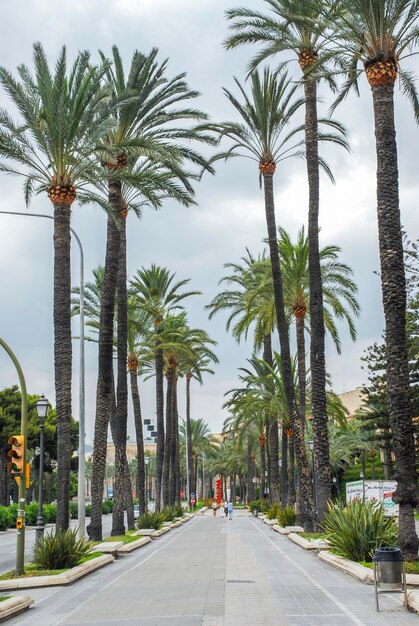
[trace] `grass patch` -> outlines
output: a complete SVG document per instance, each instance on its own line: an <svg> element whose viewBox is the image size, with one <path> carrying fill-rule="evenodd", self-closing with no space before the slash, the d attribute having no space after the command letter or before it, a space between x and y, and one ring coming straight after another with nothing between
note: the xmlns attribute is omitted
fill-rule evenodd
<svg viewBox="0 0 419 626"><path fill-rule="evenodd" d="M104 542L122 542L125 544L131 543L139 539L139 536L135 536L131 534L124 534L126 535L113 536L105 538ZM131 532L137 532L135 530Z"/></svg>
<svg viewBox="0 0 419 626"><path fill-rule="evenodd" d="M12 580L16 578L26 578L44 576L48 576L57 575L70 570L67 569L62 569L52 570L40 569L37 565L33 564L29 564L25 566L25 570L24 574L18 577L15 577L15 570L10 571L0 576L0 580ZM102 553L98 552L93 552L81 558L77 564L80 565L102 555Z"/></svg>
<svg viewBox="0 0 419 626"><path fill-rule="evenodd" d="M12 596L0 596L0 602L3 601L7 600Z"/></svg>
<svg viewBox="0 0 419 626"><path fill-rule="evenodd" d="M324 534L323 533L305 532L301 532L303 533L298 533L298 535L310 541L314 539L322 539L324 538Z"/></svg>
<svg viewBox="0 0 419 626"><path fill-rule="evenodd" d="M419 574L419 561L415 561L411 562L405 562L405 570L407 574ZM371 569L373 569L373 563L369 562L361 561L360 564Z"/></svg>

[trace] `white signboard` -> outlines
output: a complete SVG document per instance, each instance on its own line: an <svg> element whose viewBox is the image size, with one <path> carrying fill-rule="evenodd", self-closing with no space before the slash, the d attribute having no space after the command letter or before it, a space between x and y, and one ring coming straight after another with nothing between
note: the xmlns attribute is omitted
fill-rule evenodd
<svg viewBox="0 0 419 626"><path fill-rule="evenodd" d="M361 480L346 484L346 501L349 502L354 499L357 499L366 501L379 502L383 504L384 511L386 515L398 515L399 511L399 507L392 499L392 494L395 490L397 485L396 481L387 480L383 481Z"/></svg>

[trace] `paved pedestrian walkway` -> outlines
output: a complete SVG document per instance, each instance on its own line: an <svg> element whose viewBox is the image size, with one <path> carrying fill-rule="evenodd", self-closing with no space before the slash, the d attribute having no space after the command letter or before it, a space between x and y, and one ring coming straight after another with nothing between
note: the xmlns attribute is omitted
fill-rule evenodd
<svg viewBox="0 0 419 626"><path fill-rule="evenodd" d="M67 588L31 590L36 605L30 611L9 622L10 626L40 625L45 626L95 624L110 626L249 626L270 625L281 626L363 626L406 626L419 623L416 615L405 613L396 595L380 596L382 612L376 614L372 586L367 586L321 562L315 555L306 552L256 519L235 513L234 519L198 517L133 554L122 557L109 566Z"/></svg>

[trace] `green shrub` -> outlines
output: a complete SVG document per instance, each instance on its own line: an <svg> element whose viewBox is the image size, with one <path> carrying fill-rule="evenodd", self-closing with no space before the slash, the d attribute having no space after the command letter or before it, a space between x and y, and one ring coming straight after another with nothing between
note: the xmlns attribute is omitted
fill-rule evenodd
<svg viewBox="0 0 419 626"><path fill-rule="evenodd" d="M365 502L353 500L345 506L341 503L328 503L328 510L322 525L325 532L325 537L330 543L332 552L338 555L358 562L362 561L371 562L376 547L388 547L397 545L398 529L394 518L385 518L382 505L378 505L371 502Z"/></svg>
<svg viewBox="0 0 419 626"><path fill-rule="evenodd" d="M69 505L69 509L70 519L78 519L78 503L73 501L70 501Z"/></svg>
<svg viewBox="0 0 419 626"><path fill-rule="evenodd" d="M279 522L280 526L284 527L287 526L294 526L296 519L295 508L292 506L287 506L280 509L277 515L277 518Z"/></svg>
<svg viewBox="0 0 419 626"><path fill-rule="evenodd" d="M266 514L269 520L278 519L278 515L280 514L281 509L280 504L276 503L275 503L267 510Z"/></svg>
<svg viewBox="0 0 419 626"><path fill-rule="evenodd" d="M92 508L91 504L86 504L85 507L85 516L87 517L91 517L91 508Z"/></svg>
<svg viewBox="0 0 419 626"><path fill-rule="evenodd" d="M45 523L54 523L56 522L57 510L57 506L54 504L47 504L43 506L43 510L44 518Z"/></svg>
<svg viewBox="0 0 419 626"><path fill-rule="evenodd" d="M137 522L137 529L148 528L153 528L156 530L158 530L166 520L163 514L159 512L150 512L146 511L139 518Z"/></svg>
<svg viewBox="0 0 419 626"><path fill-rule="evenodd" d="M12 522L12 516L9 510L9 507L0 506L0 531L4 531L8 528L9 528Z"/></svg>
<svg viewBox="0 0 419 626"><path fill-rule="evenodd" d="M37 522L38 512L38 504L37 502L33 502L25 506L27 507L26 508L25 521L26 526L36 526Z"/></svg>
<svg viewBox="0 0 419 626"><path fill-rule="evenodd" d="M55 570L71 568L77 565L80 560L88 554L92 548L92 543L77 538L77 529L71 530L69 529L64 531L59 530L43 535L34 549L34 562L39 568L47 570Z"/></svg>
<svg viewBox="0 0 419 626"><path fill-rule="evenodd" d="M264 499L258 499L252 501L248 503L248 506L250 510L257 507L259 510L259 512L266 513L269 509L271 506L268 500Z"/></svg>
<svg viewBox="0 0 419 626"><path fill-rule="evenodd" d="M104 514L108 514L112 513L113 509L113 501L111 500L104 500L102 503L102 513Z"/></svg>
<svg viewBox="0 0 419 626"><path fill-rule="evenodd" d="M7 507L11 517L11 521L9 525L9 527L15 527L16 525L16 520L17 516L18 506L17 504L12 504L8 507Z"/></svg>
<svg viewBox="0 0 419 626"><path fill-rule="evenodd" d="M177 504L173 506L174 512L174 517L182 517L184 513L184 510L181 504Z"/></svg>

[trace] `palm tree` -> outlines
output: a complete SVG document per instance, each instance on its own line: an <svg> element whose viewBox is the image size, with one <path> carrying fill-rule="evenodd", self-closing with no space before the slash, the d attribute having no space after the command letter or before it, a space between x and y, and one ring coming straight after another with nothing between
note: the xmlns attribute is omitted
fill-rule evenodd
<svg viewBox="0 0 419 626"><path fill-rule="evenodd" d="M312 515L310 479L302 427L295 404L295 393L291 373L291 363L287 321L284 310L282 278L276 236L276 229L273 188L273 177L277 163L298 151L298 143L287 147L288 143L295 135L298 129L291 130L285 137L282 136L287 125L302 104L302 100L291 101L297 86L290 87L290 82L285 73L279 76L265 69L262 80L256 71L251 76L252 93L250 98L237 80L236 82L244 99L244 105L240 104L230 92L223 90L243 120L244 124L226 123L220 124L219 129L220 135L229 137L233 143L229 151L222 156L229 157L243 152L258 163L260 174L263 179L265 202L265 209L273 282L277 325L281 349L283 373L289 410L292 420L297 451L298 477L301 484L300 493L304 522L309 528Z"/></svg>
<svg viewBox="0 0 419 626"><path fill-rule="evenodd" d="M141 308L149 313L152 317L155 330L155 344L154 348L155 362L156 394L157 443L156 458L156 510L160 510L165 437L164 428L164 408L163 389L164 359L162 343L163 322L166 315L175 311L183 309L182 301L186 298L201 293L196 291L183 292L179 291L188 283L190 279L174 282L175 274L170 274L169 270L152 264L151 269L142 268L138 270L130 282L131 286Z"/></svg>
<svg viewBox="0 0 419 626"><path fill-rule="evenodd" d="M3 160L0 165L0 171L24 177L24 197L28 205L33 195L46 192L54 208L54 360L58 447L57 498L57 528L66 529L69 523L70 470L71 450L71 365L72 361L71 328L70 227L71 207L76 197L87 183L99 176L94 151L101 138L111 126L107 108L103 106L106 94L100 85L105 68L92 67L88 51L78 55L71 69L67 69L66 49L61 50L55 68L51 71L41 44L36 42L33 49L35 72L33 77L29 68L23 65L18 67L19 78L15 79L4 67L0 68L0 81L23 120L16 124L4 109L0 115L0 154Z"/></svg>
<svg viewBox="0 0 419 626"><path fill-rule="evenodd" d="M364 0L343 0L338 4L339 14L335 26L335 34L339 40L338 49L332 50L340 69L346 73L347 78L337 102L343 100L352 86L357 90L358 77L364 72L371 88L375 128L377 163L377 210L382 293L385 321L385 331L387 347L387 379L390 419L396 463L395 474L398 486L392 498L400 505L399 526L399 544L406 559L416 559L419 542L415 529L414 508L418 504L416 482L414 430L412 422L409 383L409 367L406 343L406 287L399 202L399 184L397 160L397 148L394 115L394 85L398 77L402 90L413 104L416 119L419 120L419 103L411 72L401 68L401 62L404 56L410 56L412 47L417 43L419 8L418 2L405 0L378 0L371 2Z"/></svg>
<svg viewBox="0 0 419 626"><path fill-rule="evenodd" d="M234 271L221 279L220 283L227 283L232 285L232 289L226 289L216 295L210 304L204 307L210 310L210 319L220 310L230 310L231 312L227 320L227 330L232 329L232 334L239 343L243 334L246 339L249 331L253 327L253 349L255 353L263 347L263 358L266 363L272 366L272 346L271 336L276 324L275 303L273 296L271 262L263 255L255 258L247 248L246 256L242 257L243 264L228 263L223 266ZM267 463L268 481L270 488L270 496L273 501L279 501L279 470L278 423L275 416L266 414L265 429L265 437L267 444ZM269 264L267 277L267 264Z"/></svg>
<svg viewBox="0 0 419 626"><path fill-rule="evenodd" d="M192 444L191 411L191 396L190 394L191 382L194 379L202 385L204 381L202 377L204 373L214 374L210 366L211 363L218 363L218 359L211 347L216 346L216 341L212 340L204 330L200 329L191 329L187 328L187 337L189 353L184 355L180 363L180 372L185 376L186 382L186 421L187 443L188 468L189 472L188 478L189 490L189 498L191 493L196 493L196 483L193 463Z"/></svg>
<svg viewBox="0 0 419 626"><path fill-rule="evenodd" d="M129 72L126 78L118 48L113 46L113 64L108 66L106 75L115 105L113 109L115 124L113 131L108 134L103 144L104 156L102 161L109 174L108 197L111 212L108 218L108 224L103 305L101 323L97 401L94 448L96 459L92 490L92 519L89 530L91 538L98 538L101 533L100 500L100 486L103 474L107 429L110 405L109 386L112 368L110 334L113 321L115 296L117 298L118 320L118 364L115 445L116 478L112 535L119 535L124 531L122 490L128 408L127 363L127 302L126 279L126 218L128 214L127 192L122 188L123 180L128 188L134 187L154 208L158 208L163 195L179 200L186 205L193 204L191 180L197 176L183 170L183 161L189 161L204 169L211 170L205 160L185 142L192 140L209 142L202 132L194 129L175 127L174 121L203 121L207 116L198 110L186 107L175 108L180 103L197 97L198 93L189 89L182 74L170 79L166 78L167 59L158 65L157 58L158 50L154 49L146 56L135 50ZM150 192L150 185L144 185L145 174L151 174L142 167L150 159L154 167L159 166L178 179L178 184L168 181L159 201Z"/></svg>
<svg viewBox="0 0 419 626"><path fill-rule="evenodd" d="M137 465L136 469L137 473L136 481L138 502L140 512L146 511L146 493L145 476L144 453L144 441L142 416L140 395L138 385L138 373L144 365L144 359L145 343L152 333L152 318L148 313L139 309L137 301L133 294L128 299L128 368L134 417L137 447Z"/></svg>
<svg viewBox="0 0 419 626"><path fill-rule="evenodd" d="M262 51L252 60L251 67L255 67L263 60L277 54L294 53L301 67L305 106L305 148L309 195L308 226L309 250L310 320L311 330L310 359L312 375L313 423L319 517L323 518L330 493L330 479L328 455L328 440L326 402L326 376L324 334L324 320L319 245L319 168L320 164L317 101L318 68L327 58L325 48L329 40L331 12L325 9L323 0L264 0L271 13L267 15L251 9L239 8L227 11L227 18L234 21L231 26L234 33L225 44L229 49L244 44L263 44ZM331 120L327 120L331 127L343 132L342 126Z"/></svg>
<svg viewBox="0 0 419 626"><path fill-rule="evenodd" d="M286 308L295 320L298 367L299 393L299 408L301 416L305 419L306 413L305 399L306 397L305 320L307 312L310 311L310 292L308 276L309 242L303 226L299 231L295 245L291 240L286 230L280 227L278 231L279 235L278 242L284 286L284 300ZM357 334L352 316L358 316L360 308L356 298L357 287L352 278L353 273L350 267L337 259L341 249L333 244L320 249L320 262L322 282L324 325L332 338L340 355L341 349L340 339L334 318L345 320L351 337L354 342Z"/></svg>

